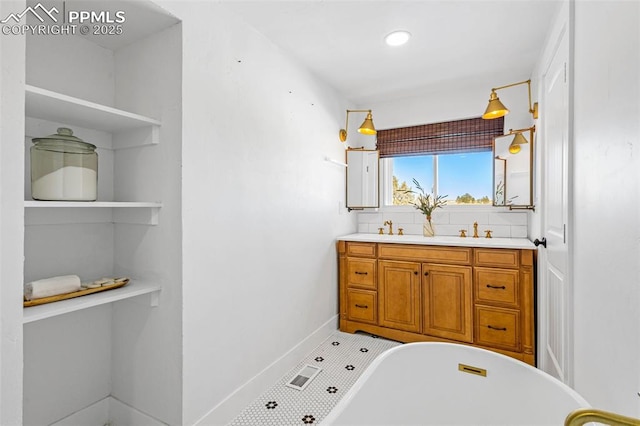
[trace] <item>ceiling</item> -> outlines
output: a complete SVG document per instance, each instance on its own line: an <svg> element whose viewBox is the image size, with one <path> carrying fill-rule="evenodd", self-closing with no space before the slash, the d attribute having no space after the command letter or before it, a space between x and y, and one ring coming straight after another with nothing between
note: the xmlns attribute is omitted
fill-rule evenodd
<svg viewBox="0 0 640 426"><path fill-rule="evenodd" d="M355 104L381 101L430 92L439 87L477 81L485 82L490 87L529 78L542 49L548 32L561 3L557 0L470 0L374 1L314 0L282 1L240 1L228 0L221 2L260 32ZM384 36L397 29L408 30L413 36L406 45L394 48L384 45Z"/></svg>

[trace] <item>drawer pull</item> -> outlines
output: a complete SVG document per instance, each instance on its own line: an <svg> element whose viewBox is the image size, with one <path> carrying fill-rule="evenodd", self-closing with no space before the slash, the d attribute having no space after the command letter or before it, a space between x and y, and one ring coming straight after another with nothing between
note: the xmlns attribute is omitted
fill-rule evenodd
<svg viewBox="0 0 640 426"><path fill-rule="evenodd" d="M505 331L508 329L505 327L496 327L491 325L487 325L488 328L493 330L500 331Z"/></svg>
<svg viewBox="0 0 640 426"><path fill-rule="evenodd" d="M487 288L496 289L504 289L502 290L506 289L506 286L496 286L488 284L486 286Z"/></svg>
<svg viewBox="0 0 640 426"><path fill-rule="evenodd" d="M355 274L358 275L368 275L368 272L363 272L355 271Z"/></svg>
<svg viewBox="0 0 640 426"><path fill-rule="evenodd" d="M364 305L356 304L354 305L358 308L368 309L368 305Z"/></svg>

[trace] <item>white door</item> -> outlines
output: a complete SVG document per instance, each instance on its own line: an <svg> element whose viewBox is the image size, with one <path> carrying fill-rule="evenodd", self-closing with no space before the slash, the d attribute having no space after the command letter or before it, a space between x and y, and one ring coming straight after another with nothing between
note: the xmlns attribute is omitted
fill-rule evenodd
<svg viewBox="0 0 640 426"><path fill-rule="evenodd" d="M543 96L541 103L542 174L541 178L542 186L542 235L546 240L546 248L539 246L540 272L538 276L538 286L539 368L572 386L573 297L569 258L568 222L569 214L568 174L569 158L569 96L567 67L569 58L569 35L564 31L542 80Z"/></svg>

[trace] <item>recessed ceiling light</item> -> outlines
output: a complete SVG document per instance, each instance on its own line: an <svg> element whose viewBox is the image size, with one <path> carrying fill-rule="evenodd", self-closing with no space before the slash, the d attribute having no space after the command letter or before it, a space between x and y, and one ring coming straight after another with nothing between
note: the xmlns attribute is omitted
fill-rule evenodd
<svg viewBox="0 0 640 426"><path fill-rule="evenodd" d="M411 36L411 35L408 31L401 30L395 31L389 34L385 37L385 41L387 45L392 46L399 46L407 43Z"/></svg>

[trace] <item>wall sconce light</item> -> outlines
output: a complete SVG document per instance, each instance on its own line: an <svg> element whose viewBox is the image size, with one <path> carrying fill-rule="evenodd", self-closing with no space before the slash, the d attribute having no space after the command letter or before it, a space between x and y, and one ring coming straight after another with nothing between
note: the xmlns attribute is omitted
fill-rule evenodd
<svg viewBox="0 0 640 426"><path fill-rule="evenodd" d="M508 149L511 154L518 154L521 150L521 145L529 143L522 133L526 131L530 131L532 135L535 130L535 126L534 126L530 128L520 129L516 130L510 129L508 135L515 135Z"/></svg>
<svg viewBox="0 0 640 426"><path fill-rule="evenodd" d="M537 102L532 105L531 100L531 79L528 80L494 88L492 88L488 105L482 117L484 119L493 119L501 117L509 113L509 111L500 100L497 95L496 91L502 89L524 84L528 84L529 112L532 114L534 119L538 119L538 104Z"/></svg>
<svg viewBox="0 0 640 426"><path fill-rule="evenodd" d="M345 110L347 111L345 128L339 131L339 137L341 142L346 142L347 138L348 121L349 113L354 112L367 112L367 116L361 125L358 129L358 133L359 132L366 135L376 135L377 132L373 123L371 110Z"/></svg>

